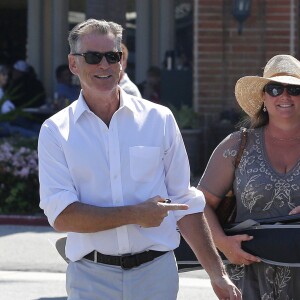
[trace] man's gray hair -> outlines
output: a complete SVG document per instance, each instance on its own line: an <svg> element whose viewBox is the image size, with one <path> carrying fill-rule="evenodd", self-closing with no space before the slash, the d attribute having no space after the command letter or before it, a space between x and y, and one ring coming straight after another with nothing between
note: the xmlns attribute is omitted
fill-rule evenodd
<svg viewBox="0 0 300 300"><path fill-rule="evenodd" d="M70 53L76 53L78 50L78 46L80 42L81 37L91 33L106 35L112 33L115 37L117 51L122 51L121 47L122 35L123 30L122 26L116 23L112 22L108 22L104 20L89 19L78 24L70 31L69 35L68 40L70 47Z"/></svg>

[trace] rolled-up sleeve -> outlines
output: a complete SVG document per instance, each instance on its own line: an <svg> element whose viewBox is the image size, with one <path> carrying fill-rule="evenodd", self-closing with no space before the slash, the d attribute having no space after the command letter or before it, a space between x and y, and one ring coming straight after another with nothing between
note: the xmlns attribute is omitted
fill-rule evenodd
<svg viewBox="0 0 300 300"><path fill-rule="evenodd" d="M40 206L44 211L45 215L46 215L51 226L53 226L55 220L60 213L70 204L78 201L78 196L75 189L61 145L60 145L56 127L49 119L42 125L39 137L38 147L39 169L40 195Z"/></svg>
<svg viewBox="0 0 300 300"><path fill-rule="evenodd" d="M174 215L177 221L181 218L188 214L203 212L205 205L205 198L202 192L193 187L190 186L190 167L188 157L180 131L176 123L173 115L171 113L166 122L166 140L164 161L166 173L166 184L169 196L172 200L172 202L186 204L189 206L189 210L182 210L174 211Z"/></svg>

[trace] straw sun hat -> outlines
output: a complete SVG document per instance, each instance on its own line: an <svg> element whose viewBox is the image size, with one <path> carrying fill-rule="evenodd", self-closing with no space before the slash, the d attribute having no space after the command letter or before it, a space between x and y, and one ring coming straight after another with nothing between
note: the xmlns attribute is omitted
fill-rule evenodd
<svg viewBox="0 0 300 300"><path fill-rule="evenodd" d="M255 76L246 76L239 79L236 84L235 89L235 95L238 102L241 107L249 116L253 116L262 108L263 102L263 88L268 82L272 81L287 84L300 85L300 63L297 59L292 56L288 55L276 55L268 61L264 69L263 77Z"/></svg>

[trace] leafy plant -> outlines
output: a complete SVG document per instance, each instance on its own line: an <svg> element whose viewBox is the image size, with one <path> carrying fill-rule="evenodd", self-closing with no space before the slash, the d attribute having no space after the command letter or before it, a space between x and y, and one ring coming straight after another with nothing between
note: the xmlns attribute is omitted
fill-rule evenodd
<svg viewBox="0 0 300 300"><path fill-rule="evenodd" d="M22 116L31 119L35 119L35 117L31 114L25 111L24 112L24 108L30 107L33 104L44 94L40 93L30 100L18 107L16 107L12 110L4 114L0 114L0 122L9 122L13 121L19 117L20 116ZM20 95L19 92L21 85L17 86L17 87L6 90L4 94L0 100L0 108L1 108L5 101L9 100L13 102L14 99Z"/></svg>
<svg viewBox="0 0 300 300"><path fill-rule="evenodd" d="M169 107L174 115L175 118L180 129L192 129L199 128L199 114L193 110L193 108L186 105L182 105L179 109L175 107L176 106L170 104Z"/></svg>
<svg viewBox="0 0 300 300"><path fill-rule="evenodd" d="M17 137L13 137L0 140L0 213L11 214L26 214L43 213L39 207L39 193L38 170L38 162L36 146L37 146L37 139L32 139Z"/></svg>

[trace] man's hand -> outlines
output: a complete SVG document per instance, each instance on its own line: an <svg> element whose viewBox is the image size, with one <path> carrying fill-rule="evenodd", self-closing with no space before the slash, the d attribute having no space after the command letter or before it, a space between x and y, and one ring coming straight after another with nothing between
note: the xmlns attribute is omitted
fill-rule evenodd
<svg viewBox="0 0 300 300"><path fill-rule="evenodd" d="M242 298L241 292L237 289L237 288L231 281L227 275L224 275L224 276L217 279L218 280L211 281L212 286L214 291L218 298L218 299L225 300L241 300Z"/></svg>
<svg viewBox="0 0 300 300"><path fill-rule="evenodd" d="M166 199L159 196L154 197L149 199L144 202L137 205L139 215L137 224L138 224L142 227L158 227L162 222L167 215L168 217L168 212L172 210L187 210L189 205L183 204L179 204L167 203Z"/></svg>

